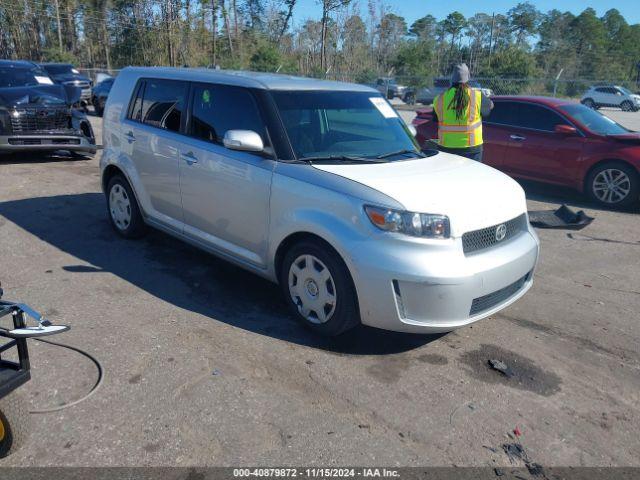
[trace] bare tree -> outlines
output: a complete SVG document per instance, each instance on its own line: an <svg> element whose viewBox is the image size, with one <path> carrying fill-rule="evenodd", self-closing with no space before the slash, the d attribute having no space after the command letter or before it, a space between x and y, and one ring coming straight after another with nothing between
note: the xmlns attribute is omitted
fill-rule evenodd
<svg viewBox="0 0 640 480"><path fill-rule="evenodd" d="M327 29L327 25L331 12L341 7L347 6L351 0L320 0L322 5L321 32L321 60L320 65L323 70L326 69L326 49Z"/></svg>

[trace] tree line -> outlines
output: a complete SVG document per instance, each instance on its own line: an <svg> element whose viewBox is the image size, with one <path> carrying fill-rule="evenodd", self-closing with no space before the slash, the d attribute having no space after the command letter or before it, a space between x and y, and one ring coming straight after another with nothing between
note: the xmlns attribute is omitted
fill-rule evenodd
<svg viewBox="0 0 640 480"><path fill-rule="evenodd" d="M615 7L600 17L588 7L578 15L554 9L544 13L528 2L517 4L505 14L479 13L467 18L457 11L440 20L427 13L411 24L394 12L390 2L383 0L318 0L320 19L310 18L298 25L292 25L292 16L303 17L298 0L0 0L0 57L41 61L67 61L86 68L117 69L128 65L217 66L224 68L292 73L365 82L388 73L425 80L448 73L453 62L466 61L475 76L510 78L552 78L562 72L563 78L636 81L640 59L640 24L629 24Z"/></svg>

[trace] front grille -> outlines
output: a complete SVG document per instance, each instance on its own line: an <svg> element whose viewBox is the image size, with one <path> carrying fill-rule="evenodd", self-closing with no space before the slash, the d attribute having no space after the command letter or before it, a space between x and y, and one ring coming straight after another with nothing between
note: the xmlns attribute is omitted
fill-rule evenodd
<svg viewBox="0 0 640 480"><path fill-rule="evenodd" d="M527 224L526 213L504 223L465 233L462 236L463 248L463 252L467 254L486 249L505 242L514 237L527 230ZM502 239L497 234L497 230L501 225L505 226L506 230Z"/></svg>
<svg viewBox="0 0 640 480"><path fill-rule="evenodd" d="M77 145L81 144L80 139L74 138L69 139L67 138L39 138L9 138L8 143L11 145L25 146L32 145Z"/></svg>
<svg viewBox="0 0 640 480"><path fill-rule="evenodd" d="M525 284L529 279L532 273L530 272L515 282L501 289L473 300L470 310L469 316L473 316L480 313L488 310L505 301L520 291Z"/></svg>
<svg viewBox="0 0 640 480"><path fill-rule="evenodd" d="M68 107L27 107L16 109L10 113L12 130L14 134L61 130L70 130L70 113Z"/></svg>

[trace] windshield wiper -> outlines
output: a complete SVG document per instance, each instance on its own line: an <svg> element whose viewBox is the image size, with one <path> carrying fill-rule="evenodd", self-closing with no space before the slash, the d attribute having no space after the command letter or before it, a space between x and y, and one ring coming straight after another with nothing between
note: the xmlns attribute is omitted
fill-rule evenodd
<svg viewBox="0 0 640 480"><path fill-rule="evenodd" d="M300 157L299 160L309 162L309 163L316 162L323 162L338 161L358 163L380 163L377 159L364 157L344 155L329 155L325 156Z"/></svg>
<svg viewBox="0 0 640 480"><path fill-rule="evenodd" d="M416 150L408 149L403 149L401 150L395 151L383 154L376 157L378 159L382 159L398 155L407 154L415 154L419 157L423 158L426 156L421 152Z"/></svg>

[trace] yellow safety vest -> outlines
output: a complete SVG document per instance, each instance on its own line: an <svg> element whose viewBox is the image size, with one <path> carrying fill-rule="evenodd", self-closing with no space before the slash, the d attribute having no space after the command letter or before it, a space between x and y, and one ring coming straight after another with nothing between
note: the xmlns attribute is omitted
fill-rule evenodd
<svg viewBox="0 0 640 480"><path fill-rule="evenodd" d="M438 117L438 141L441 146L449 148L463 148L477 146L483 144L481 110L482 94L480 90L469 88L470 97L467 108L459 120L456 116L455 108L449 108L455 94L455 88L451 88L436 97L434 104L435 110Z"/></svg>

